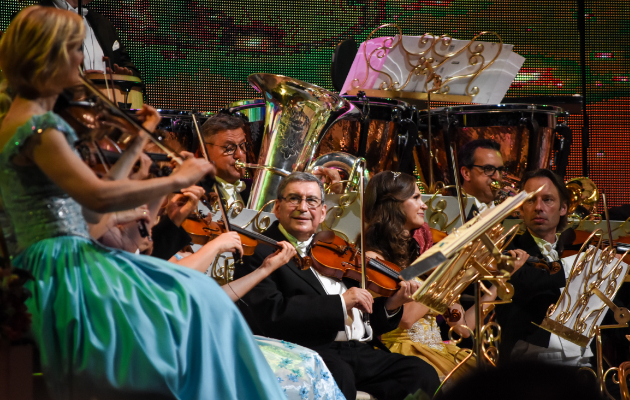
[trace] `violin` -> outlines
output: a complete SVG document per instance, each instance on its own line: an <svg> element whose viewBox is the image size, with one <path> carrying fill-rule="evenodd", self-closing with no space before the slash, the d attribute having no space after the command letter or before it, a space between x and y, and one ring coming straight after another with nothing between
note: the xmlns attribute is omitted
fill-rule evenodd
<svg viewBox="0 0 630 400"><path fill-rule="evenodd" d="M214 222L193 215L182 222L182 228L190 234L193 240L193 243L202 245L222 234L228 232L222 221ZM277 241L263 235L249 231L231 223L230 225L231 231L236 232L239 236L243 248L244 256L252 256L256 247L261 244L269 246L280 250L281 248ZM312 263L310 257L301 257L297 255L292 259L300 269L307 269L311 267Z"/></svg>
<svg viewBox="0 0 630 400"><path fill-rule="evenodd" d="M104 137L96 141L81 141L77 142L76 147L83 161L87 163L89 167L101 177L106 174L113 164L115 164L121 157L124 151L125 145L114 141L108 137ZM152 162L149 168L149 173L156 177L162 177L170 175L173 170L169 165L162 165L157 163L171 162L169 156L162 153L153 153L145 151L143 153L149 157ZM132 171L137 172L141 164L139 159L134 166Z"/></svg>
<svg viewBox="0 0 630 400"><path fill-rule="evenodd" d="M540 269L544 270L548 272L552 275L557 273L563 268L561 263L558 261L554 261L550 262L533 256L531 256L525 261L534 267ZM508 251L504 251L503 254L508 255Z"/></svg>
<svg viewBox="0 0 630 400"><path fill-rule="evenodd" d="M311 246L311 252L312 266L322 275L339 279L348 278L361 282L361 254L359 249L337 236L331 231L321 231L314 236ZM398 290L399 276L401 268L394 264L384 260L366 257L366 289L384 297L392 296Z"/></svg>
<svg viewBox="0 0 630 400"><path fill-rule="evenodd" d="M103 94L86 78L80 77L82 84L64 92L59 96L54 108L54 111L65 119L81 139L97 140L106 136L113 138L117 142L123 142L136 136L140 132L147 134L149 139L172 159L180 164L182 163L182 157L150 132L135 118L122 111Z"/></svg>
<svg viewBox="0 0 630 400"><path fill-rule="evenodd" d="M437 243L449 235L447 233L434 228L430 228L430 229L432 236L433 242L434 244Z"/></svg>

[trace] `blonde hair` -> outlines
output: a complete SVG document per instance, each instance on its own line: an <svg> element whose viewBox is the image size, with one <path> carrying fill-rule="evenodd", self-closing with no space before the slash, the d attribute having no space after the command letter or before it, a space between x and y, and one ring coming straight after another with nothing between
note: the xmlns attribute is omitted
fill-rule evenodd
<svg viewBox="0 0 630 400"><path fill-rule="evenodd" d="M69 49L83 42L85 30L82 18L75 13L50 7L31 6L22 10L15 18L0 39L0 68L3 74L3 81L0 85L0 118L5 114L7 101L10 105L10 94L32 99L39 97L49 92L49 83L54 81L66 69L70 62L69 55Z"/></svg>

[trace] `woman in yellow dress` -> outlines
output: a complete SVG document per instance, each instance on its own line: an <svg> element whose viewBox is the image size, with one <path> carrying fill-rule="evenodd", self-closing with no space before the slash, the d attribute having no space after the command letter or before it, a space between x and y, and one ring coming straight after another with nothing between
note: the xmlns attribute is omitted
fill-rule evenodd
<svg viewBox="0 0 630 400"><path fill-rule="evenodd" d="M397 172L385 171L374 176L367 184L365 196L365 211L366 221L365 236L366 255L386 260L405 268L423 252L433 245L431 232L424 220L424 213L427 207L423 202L414 178L407 174ZM435 368L442 379L468 354L454 344L443 342L436 320L437 315L420 303L412 302L405 304L402 319L397 329L382 336L382 341L392 352L420 357ZM462 324L474 328L474 308L464 312L460 304L454 304L450 310L458 310L462 318L458 321L450 324L455 326L454 330L460 335L467 337L471 334ZM453 374L455 379L474 368L476 360L472 357ZM496 289L492 287L493 296L484 296L483 300L488 301L496 298Z"/></svg>

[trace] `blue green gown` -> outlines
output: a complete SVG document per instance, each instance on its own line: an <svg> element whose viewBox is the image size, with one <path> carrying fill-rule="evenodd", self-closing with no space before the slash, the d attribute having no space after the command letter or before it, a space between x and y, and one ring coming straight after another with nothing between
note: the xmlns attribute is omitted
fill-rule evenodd
<svg viewBox="0 0 630 400"><path fill-rule="evenodd" d="M49 113L32 117L6 144L0 154L0 191L6 217L3 228L13 242L13 266L30 271L36 279L27 285L33 294L27 305L32 315L32 335L40 349L43 372L54 399L183 399L283 399L285 395L245 321L236 306L218 285L201 273L150 257L104 247L91 239L79 205L56 185L36 166L18 166L11 161L28 139L37 140L37 135L49 127L63 132L71 146L77 139L74 132L57 114Z"/></svg>

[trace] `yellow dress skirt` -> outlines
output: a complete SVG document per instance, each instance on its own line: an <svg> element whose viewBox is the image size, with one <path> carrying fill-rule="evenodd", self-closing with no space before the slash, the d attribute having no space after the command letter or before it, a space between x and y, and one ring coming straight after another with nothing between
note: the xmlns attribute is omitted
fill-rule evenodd
<svg viewBox="0 0 630 400"><path fill-rule="evenodd" d="M426 315L407 330L399 328L381 336L381 341L388 347L391 352L407 355L417 356L433 366L436 370L441 380L452 371L458 362L464 359L469 352L460 350L456 345L444 343L441 338L440 332L434 315ZM475 358L473 356L455 372L451 379L455 380L471 371L475 368Z"/></svg>

